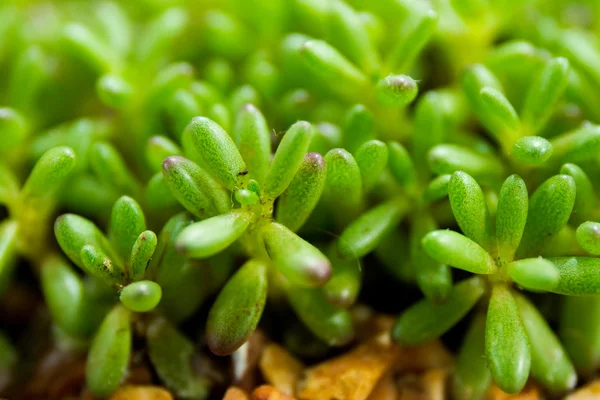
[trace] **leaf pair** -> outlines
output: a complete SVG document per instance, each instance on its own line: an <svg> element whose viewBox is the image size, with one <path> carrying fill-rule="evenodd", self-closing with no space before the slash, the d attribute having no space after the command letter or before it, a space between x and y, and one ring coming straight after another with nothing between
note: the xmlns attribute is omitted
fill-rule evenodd
<svg viewBox="0 0 600 400"><path fill-rule="evenodd" d="M566 89L569 73L569 63L564 57L549 60L529 87L520 118L510 102L502 92L502 87L492 72L482 65L474 65L464 73L462 81L464 90L478 117L498 142L502 145L504 152L509 154L515 159L527 164L541 164L545 162L551 157L553 149L550 142L539 136L530 136L537 134L542 129L549 119L557 102Z"/></svg>
<svg viewBox="0 0 600 400"><path fill-rule="evenodd" d="M526 188L522 179L515 175L508 178L501 187L496 214L495 236L493 232L492 221L481 189L475 180L467 174L459 171L453 174L448 185L448 191L453 212L460 227L468 238L459 238L453 233L436 232L424 239L424 246L431 247L437 259L443 258L443 249L447 249L451 253L461 253L451 248L450 242L464 242L465 249L469 248L479 253L476 264L462 265L469 270L487 271L489 273L496 271L490 265L490 256L485 257L486 248L495 254L496 250L503 261L510 262L515 255L519 258L537 255L549 241L567 223L575 202L575 182L569 175L558 175L550 178L540 185L528 201ZM444 244L439 240L450 240Z"/></svg>
<svg viewBox="0 0 600 400"><path fill-rule="evenodd" d="M55 225L55 234L60 246L68 257L78 266L91 275L100 279L111 285L124 285L135 282L124 289L122 302L136 311L147 311L155 307L159 303L161 291L159 286L152 282L139 282L145 275L147 267L154 253L157 243L156 235L151 231L145 230L145 217L138 203L129 197L123 196L114 204L111 216L108 240L92 222L82 217L72 214L65 214L57 219Z"/></svg>

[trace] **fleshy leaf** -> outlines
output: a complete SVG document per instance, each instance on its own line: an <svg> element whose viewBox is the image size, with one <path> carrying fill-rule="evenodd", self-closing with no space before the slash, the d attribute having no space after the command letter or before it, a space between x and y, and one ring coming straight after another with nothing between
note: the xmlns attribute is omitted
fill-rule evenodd
<svg viewBox="0 0 600 400"><path fill-rule="evenodd" d="M479 314L472 321L470 327L465 335L457 356L456 363L456 369L453 380L452 391L454 398L465 400L480 400L488 390L491 383L491 375L485 357L485 331L486 319L483 314Z"/></svg>
<svg viewBox="0 0 600 400"><path fill-rule="evenodd" d="M498 255L503 261L508 262L513 260L515 252L518 247L521 240L527 219L528 205L528 194L525 182L517 175L511 175L504 182L500 190L496 215L496 239L498 247Z"/></svg>
<svg viewBox="0 0 600 400"><path fill-rule="evenodd" d="M574 179L567 175L557 175L550 178L537 188L531 197L528 210L527 221L520 244L516 253L517 258L523 258L538 255L540 251L561 229L568 221L575 202L575 194L576 188Z"/></svg>
<svg viewBox="0 0 600 400"><path fill-rule="evenodd" d="M233 190L237 188L241 188L246 180L247 168L234 142L228 134L215 122L205 117L195 117L190 123L186 129L192 132L192 140L197 150L201 155L213 175L226 185L229 190Z"/></svg>
<svg viewBox="0 0 600 400"><path fill-rule="evenodd" d="M551 143L545 138L538 136L526 136L517 140L512 149L511 157L526 164L535 165L544 163L552 156L553 148Z"/></svg>
<svg viewBox="0 0 600 400"><path fill-rule="evenodd" d="M482 184L486 184L498 182L504 174L504 167L497 157L491 154L484 155L469 148L451 144L444 144L433 147L428 154L428 162L431 169L436 175L451 174L459 170L471 175L474 179Z"/></svg>
<svg viewBox="0 0 600 400"><path fill-rule="evenodd" d="M90 221L82 217L72 214L65 214L57 218L54 228L56 238L61 248L70 260L81 268L84 268L80 255L82 248L87 245L92 245L110 256L112 254L111 246L108 240L96 226Z"/></svg>
<svg viewBox="0 0 600 400"><path fill-rule="evenodd" d="M600 272L600 259L593 257L554 257L547 259L551 262L559 269L559 278L558 285L551 290L552 292L570 296L593 295L600 294L600 282L598 279Z"/></svg>
<svg viewBox="0 0 600 400"><path fill-rule="evenodd" d="M392 335L395 341L404 346L412 346L424 343L437 338L446 332L465 316L483 294L485 290L485 283L480 277L474 277L456 284L450 292L444 303L437 305L426 299L417 302L404 311L397 319L392 330Z"/></svg>
<svg viewBox="0 0 600 400"><path fill-rule="evenodd" d="M508 274L514 282L523 287L531 290L540 291L552 291L558 284L560 278L559 271L553 263L545 259L539 257L535 258L523 259L509 263L507 269Z"/></svg>
<svg viewBox="0 0 600 400"><path fill-rule="evenodd" d="M498 284L493 288L487 316L485 338L485 345L489 368L496 384L504 391L508 393L517 393L521 391L527 382L531 366L531 354L529 340L515 300L509 289ZM534 336L531 340L538 340Z"/></svg>
<svg viewBox="0 0 600 400"><path fill-rule="evenodd" d="M562 345L544 318L531 302L521 295L515 295L515 299L528 337L532 339L530 340L531 358L531 373L542 385L552 392L559 393L573 389L577 381L577 375L575 369Z"/></svg>
<svg viewBox="0 0 600 400"><path fill-rule="evenodd" d="M322 289L328 302L338 307L348 308L355 303L360 291L362 278L360 261L355 259L346 260L338 256L335 250L328 252L328 257L332 265L332 276L324 285Z"/></svg>
<svg viewBox="0 0 600 400"><path fill-rule="evenodd" d="M112 209L110 225L108 233L112 246L120 256L120 260L129 260L131 254L132 248L138 237L146 228L145 217L142 208L134 199L127 196L121 196L115 203Z"/></svg>
<svg viewBox="0 0 600 400"><path fill-rule="evenodd" d="M331 149L325 156L325 160L327 167L327 176L324 197L330 204L334 204L336 208L350 219L358 213L362 205L362 196L363 192L362 185L362 180L360 170L353 156L345 150L341 149Z"/></svg>
<svg viewBox="0 0 600 400"><path fill-rule="evenodd" d="M562 166L560 170L560 174L569 175L574 179L576 188L576 194L574 207L570 218L570 222L579 223L594 219L597 202L597 197L592 183L589 177L582 168L574 164L567 163Z"/></svg>
<svg viewBox="0 0 600 400"><path fill-rule="evenodd" d="M324 158L319 153L308 153L305 157L298 171L288 187L283 193L279 199L276 210L276 220L287 227L294 232L300 229L306 221L317 204L320 198L325 186L327 170Z"/></svg>
<svg viewBox="0 0 600 400"><path fill-rule="evenodd" d="M264 187L265 196L269 198L274 199L283 193L289 185L300 168L314 135L314 129L308 122L300 121L292 125L284 135L276 151L267 174Z"/></svg>
<svg viewBox="0 0 600 400"><path fill-rule="evenodd" d="M328 259L314 246L301 238L281 224L275 223L270 223L263 227L262 234L267 252L275 264L279 271L295 284L305 286L318 286L323 284L331 277L331 265Z"/></svg>
<svg viewBox="0 0 600 400"><path fill-rule="evenodd" d="M567 296L564 300L563 308L560 312L560 328L559 332L561 340L565 347L573 363L579 372L586 375L589 375L595 372L600 364L600 296Z"/></svg>
<svg viewBox="0 0 600 400"><path fill-rule="evenodd" d="M257 108L251 104L243 105L237 114L233 134L240 152L248 168L249 176L260 184L264 183L270 163L271 150L270 133L265 118Z"/></svg>
<svg viewBox="0 0 600 400"><path fill-rule="evenodd" d="M411 158L407 150L398 142L393 141L388 144L389 152L388 164L394 177L405 189L409 191L413 189L417 182L416 171Z"/></svg>
<svg viewBox="0 0 600 400"><path fill-rule="evenodd" d="M521 112L523 123L529 134L535 134L542 129L549 119L558 100L564 92L567 86L569 74L569 63L567 59L559 57L547 62L537 77L532 83L529 89Z"/></svg>
<svg viewBox="0 0 600 400"><path fill-rule="evenodd" d="M126 286L120 291L119 296L120 301L130 310L136 312L147 312L152 310L157 306L161 299L162 293L162 289L157 283L150 281L137 281Z"/></svg>
<svg viewBox="0 0 600 400"><path fill-rule="evenodd" d="M448 230L435 230L425 235L422 240L423 247L428 254L438 262L478 274L491 274L497 271L497 267L494 260L487 251L470 239L456 232Z"/></svg>
<svg viewBox="0 0 600 400"><path fill-rule="evenodd" d="M138 190L138 185L134 177L129 170L122 157L112 145L107 142L98 142L93 145L90 151L89 160L91 169L107 187L113 188L119 192L134 196Z"/></svg>
<svg viewBox="0 0 600 400"><path fill-rule="evenodd" d="M589 253L593 255L600 255L600 223L588 221L583 223L577 228L576 235L577 241L582 248Z"/></svg>
<svg viewBox="0 0 600 400"><path fill-rule="evenodd" d="M343 257L348 258L361 258L375 249L380 243L382 239L386 235L399 224L407 209L407 201L403 198L396 198L376 206L364 213L349 225L342 233L338 241L338 249Z"/></svg>
<svg viewBox="0 0 600 400"><path fill-rule="evenodd" d="M207 324L207 339L208 345L212 352L218 355L227 355L232 353L240 347L249 338L256 328L261 317L266 300L267 292L267 265L261 260L250 260L243 265L221 290L209 313Z"/></svg>
<svg viewBox="0 0 600 400"><path fill-rule="evenodd" d="M188 225L179 235L176 244L178 251L187 256L193 258L206 258L215 255L229 246L243 234L252 220L252 214L243 210L235 210L225 214L220 215Z"/></svg>
<svg viewBox="0 0 600 400"><path fill-rule="evenodd" d="M409 76L403 75L389 75L379 81L375 87L375 95L379 104L386 107L394 107L399 108L404 107L411 103L414 100L418 93L418 86L416 81Z"/></svg>
<svg viewBox="0 0 600 400"><path fill-rule="evenodd" d="M202 400L208 397L210 386L208 379L198 376L193 367L195 352L194 344L175 329L167 319L160 317L150 322L147 331L148 354L157 374L162 382L180 398L188 400Z"/></svg>
<svg viewBox="0 0 600 400"><path fill-rule="evenodd" d="M492 222L482 190L478 183L467 173L460 171L453 173L448 186L448 191L451 208L458 224L465 235L477 243L485 249L490 249L493 239L493 231Z"/></svg>
<svg viewBox="0 0 600 400"><path fill-rule="evenodd" d="M291 286L287 288L287 296L291 306L298 315L300 319L309 329L315 336L332 346L341 346L348 343L354 337L354 330L352 318L348 310L338 308L330 304L323 293L321 288L306 288L295 286Z"/></svg>
<svg viewBox="0 0 600 400"><path fill-rule="evenodd" d="M153 231L146 230L138 236L132 247L129 262L130 269L129 274L132 281L137 281L143 278L157 245L157 238Z"/></svg>
<svg viewBox="0 0 600 400"><path fill-rule="evenodd" d="M425 235L437 228L435 221L428 213L424 212L414 213L411 219L410 242L410 261L413 265L417 283L419 287L427 299L434 303L440 303L444 301L448 295L452 287L452 274L449 266L438 262L429 255L423 247L422 240Z"/></svg>
<svg viewBox="0 0 600 400"><path fill-rule="evenodd" d="M372 188L380 177L388 162L388 149L386 144L378 140L371 140L362 144L355 152L355 159L360 169L364 191L367 192Z"/></svg>
<svg viewBox="0 0 600 400"><path fill-rule="evenodd" d="M182 157L174 156L164 160L162 165L164 178L173 195L188 211L197 216L203 218L214 216L227 211L231 208L231 202L228 195L218 183L205 171L193 162Z"/></svg>
<svg viewBox="0 0 600 400"><path fill-rule="evenodd" d="M108 396L118 388L126 376L132 342L131 321L131 312L121 306L115 306L111 312L106 316L94 338L88 354L86 366L86 383L89 390L97 396Z"/></svg>

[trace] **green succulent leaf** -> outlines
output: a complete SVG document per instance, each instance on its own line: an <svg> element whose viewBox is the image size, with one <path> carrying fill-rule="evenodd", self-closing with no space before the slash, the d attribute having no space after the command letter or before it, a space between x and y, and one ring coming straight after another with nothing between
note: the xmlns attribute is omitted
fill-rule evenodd
<svg viewBox="0 0 600 400"><path fill-rule="evenodd" d="M435 304L426 298L412 305L400 315L393 326L392 335L395 341L404 346L412 346L424 343L437 338L446 332L462 319L476 303L485 291L485 283L480 277L474 277L456 284L447 296L446 301L441 304Z"/></svg>
<svg viewBox="0 0 600 400"><path fill-rule="evenodd" d="M214 255L222 251L228 247L244 233L252 220L253 215L247 211L241 210L234 210L234 211L191 224L181 231L177 239L176 246L179 252L189 257L196 258L206 258Z"/></svg>
<svg viewBox="0 0 600 400"><path fill-rule="evenodd" d="M260 184L264 183L269 169L271 152L270 132L264 116L256 107L251 104L244 104L237 114L233 132L234 137L240 152L248 168L249 176Z"/></svg>
<svg viewBox="0 0 600 400"><path fill-rule="evenodd" d="M408 190L412 190L417 182L417 177L415 168L412 160L406 149L398 142L393 141L388 144L389 152L388 164L394 177L402 186Z"/></svg>
<svg viewBox="0 0 600 400"><path fill-rule="evenodd" d="M231 207L231 202L227 193L209 174L193 162L182 157L174 156L164 160L162 166L164 179L174 197L191 213L201 218L211 217L229 211Z"/></svg>
<svg viewBox="0 0 600 400"><path fill-rule="evenodd" d="M118 388L126 376L132 344L131 319L131 313L125 307L115 306L106 317L94 337L88 356L86 366L86 380L87 388L97 396L108 396Z"/></svg>
<svg viewBox="0 0 600 400"><path fill-rule="evenodd" d="M436 175L451 174L457 171L462 171L473 177L477 181L483 184L493 184L500 181L504 173L504 167L498 158L491 154L484 155L472 149L452 144L444 144L433 147L428 154L428 160L429 166Z"/></svg>
<svg viewBox="0 0 600 400"><path fill-rule="evenodd" d="M540 136L526 136L517 140L512 148L511 156L516 160L520 161L526 164L536 165L545 163L552 155L553 150L552 143Z"/></svg>
<svg viewBox="0 0 600 400"><path fill-rule="evenodd" d="M597 278L600 273L600 259L593 257L554 257L547 259L551 262L559 269L559 276L558 285L551 290L552 292L567 295L577 296L586 295L592 295L600 294L600 283Z"/></svg>
<svg viewBox="0 0 600 400"><path fill-rule="evenodd" d="M275 223L269 223L262 228L262 235L267 253L273 261L280 272L290 280L294 284L305 286L318 286L323 284L331 277L331 262L316 247L301 238L281 224Z"/></svg>
<svg viewBox="0 0 600 400"><path fill-rule="evenodd" d="M513 141L521 127L521 123L517 114L510 102L501 91L495 88L486 86L481 89L479 93L480 98L479 102L481 106L481 112L479 117L484 120L488 129L492 130L495 137L505 139L502 141Z"/></svg>
<svg viewBox="0 0 600 400"><path fill-rule="evenodd" d="M254 259L245 263L226 284L219 294L209 313L207 324L207 339L208 345L212 352L218 355L227 355L232 353L248 340L256 328L261 317L266 300L267 292L267 265L262 261Z"/></svg>
<svg viewBox="0 0 600 400"><path fill-rule="evenodd" d="M342 233L338 240L338 249L341 255L345 258L361 258L375 249L380 243L383 237L398 225L408 208L408 202L403 198L395 198L391 200L376 206L364 213L349 225Z"/></svg>
<svg viewBox="0 0 600 400"><path fill-rule="evenodd" d="M374 117L371 111L363 104L358 104L349 108L344 118L343 129L344 148L354 153L360 146L370 140L374 140L375 122Z"/></svg>
<svg viewBox="0 0 600 400"><path fill-rule="evenodd" d="M270 167L268 171L264 187L265 197L274 199L283 193L290 184L299 169L300 169L313 137L314 137L314 129L308 122L300 121L292 125L284 135L278 147Z"/></svg>
<svg viewBox="0 0 600 400"><path fill-rule="evenodd" d="M123 108L129 104L134 93L134 89L130 83L120 75L110 73L102 76L96 83L96 89L98 96L102 102L110 107L118 109Z"/></svg>
<svg viewBox="0 0 600 400"><path fill-rule="evenodd" d="M385 107L393 107L400 108L405 107L415 99L418 93L418 86L416 81L409 76L403 75L390 75L380 80L375 87L375 95L379 104Z"/></svg>
<svg viewBox="0 0 600 400"><path fill-rule="evenodd" d="M161 381L180 398L188 400L202 400L208 397L210 386L208 379L200 376L193 370L193 365L195 353L194 344L175 329L167 319L159 317L151 321L148 327L146 335L148 344L148 351L150 359Z"/></svg>
<svg viewBox="0 0 600 400"><path fill-rule="evenodd" d="M325 186L327 171L325 160L319 153L307 153L298 171L289 185L279 199L276 210L276 220L287 227L292 231L298 231L304 224L316 206L323 192Z"/></svg>
<svg viewBox="0 0 600 400"><path fill-rule="evenodd" d="M495 382L502 390L508 393L517 393L521 391L527 382L531 366L531 351L528 337L515 300L509 289L502 285L498 285L493 288L487 315L485 338L485 346L488 365Z"/></svg>
<svg viewBox="0 0 600 400"><path fill-rule="evenodd" d="M230 136L217 123L206 117L194 117L186 129L190 131L193 142L197 151L200 153L211 173L221 181L230 190L243 187L246 180L247 167L234 142Z"/></svg>
<svg viewBox="0 0 600 400"><path fill-rule="evenodd" d="M522 178L517 175L511 175L504 182L500 190L496 215L496 239L498 247L498 254L501 259L506 262L512 261L521 240L527 219L528 207L528 193L526 185Z"/></svg>
<svg viewBox="0 0 600 400"><path fill-rule="evenodd" d="M153 136L148 140L146 148L146 159L150 167L156 172L160 171L164 159L170 156L182 156L182 151L177 144L170 139L164 136L156 136Z"/></svg>
<svg viewBox="0 0 600 400"><path fill-rule="evenodd" d="M571 360L579 372L585 375L590 375L597 369L600 364L600 296L570 296L565 297L563 306L560 312L560 326L559 332L561 341L564 345ZM581 318L584 314L585 318Z"/></svg>
<svg viewBox="0 0 600 400"><path fill-rule="evenodd" d="M112 259L115 258L111 256L112 252L110 242L92 222L82 217L72 214L65 214L57 218L54 228L56 238L61 248L70 260L82 269L87 270L81 257L83 248L88 245L93 247L95 253L100 253L105 254ZM88 249L87 254L93 249Z"/></svg>
<svg viewBox="0 0 600 400"><path fill-rule="evenodd" d="M531 302L521 295L515 295L515 299L528 337L532 339L530 340L531 358L531 373L542 385L550 391L556 393L561 393L573 389L577 381L577 375L575 369L562 345L544 318Z"/></svg>
<svg viewBox="0 0 600 400"><path fill-rule="evenodd" d="M118 58L111 49L92 31L82 24L78 23L68 23L63 30L63 39L65 44L71 52L80 58L100 73L110 72L119 68Z"/></svg>
<svg viewBox="0 0 600 400"><path fill-rule="evenodd" d="M576 188L576 194L574 207L569 222L580 223L594 219L597 200L596 194L590 177L578 165L567 163L562 166L560 170L560 174L569 175L574 179Z"/></svg>
<svg viewBox="0 0 600 400"><path fill-rule="evenodd" d="M538 75L529 88L521 114L523 122L530 134L535 134L542 129L550 118L554 108L557 102L564 92L567 86L569 75L569 61L561 56L548 61Z"/></svg>
<svg viewBox="0 0 600 400"><path fill-rule="evenodd" d="M356 151L354 157L360 170L364 191L367 192L375 185L388 163L388 148L386 144L378 140L365 141Z"/></svg>
<svg viewBox="0 0 600 400"><path fill-rule="evenodd" d="M86 244L81 248L80 255L81 262L83 266L82 269L91 275L102 280L108 284L113 284L120 283L125 278L121 272L118 266L115 266L114 262L99 248L91 244Z"/></svg>
<svg viewBox="0 0 600 400"><path fill-rule="evenodd" d="M552 291L558 284L560 278L559 271L553 263L545 259L538 257L518 260L512 262L507 265L507 270L508 274L514 282L523 287L531 290L540 291Z"/></svg>
<svg viewBox="0 0 600 400"><path fill-rule="evenodd" d="M475 242L459 233L448 230L435 230L425 235L422 240L422 246L429 255L438 262L478 274L492 274L498 270L497 266L494 260L487 251Z"/></svg>
<svg viewBox="0 0 600 400"><path fill-rule="evenodd" d="M152 177L146 185L143 198L145 206L150 210L155 210L172 208L176 208L180 204L171 191L162 172L159 172L152 176Z"/></svg>
<svg viewBox="0 0 600 400"><path fill-rule="evenodd" d="M449 183L452 175L448 174L444 174L437 177L430 182L427 187L423 195L424 200L431 201L435 201L440 200L449 195L448 194Z"/></svg>
<svg viewBox="0 0 600 400"><path fill-rule="evenodd" d="M133 245L131 250L131 254L129 260L129 275L132 281L139 281L144 277L146 270L155 251L157 244L157 238L155 233L149 230L146 230L139 235Z"/></svg>
<svg viewBox="0 0 600 400"><path fill-rule="evenodd" d="M421 12L414 13L405 23L403 23L393 46L389 52L386 61L387 66L389 70L398 71L407 71L410 67L418 55L425 46L436 31L438 20L438 14L430 8Z"/></svg>
<svg viewBox="0 0 600 400"><path fill-rule="evenodd" d="M448 191L450 203L453 213L459 226L465 235L477 243L485 249L490 249L493 239L493 231L492 222L483 193L480 187L473 177L462 171L458 171L452 174L448 187Z"/></svg>
<svg viewBox="0 0 600 400"><path fill-rule="evenodd" d="M589 253L593 255L600 255L600 223L588 221L583 223L577 228L576 235L577 241L582 248Z"/></svg>
<svg viewBox="0 0 600 400"><path fill-rule="evenodd" d="M555 137L550 140L553 148L553 153L552 160L559 165L562 163L578 163L587 161L595 157L600 149L600 126L591 124L583 124L580 128Z"/></svg>
<svg viewBox="0 0 600 400"><path fill-rule="evenodd" d="M328 302L321 288L307 288L296 286L289 286L286 291L290 304L300 319L309 329L315 336L332 346L341 346L347 344L354 336L354 328L352 319L349 311L345 309L336 307Z"/></svg>
<svg viewBox="0 0 600 400"><path fill-rule="evenodd" d="M484 314L478 314L473 320L464 338L456 360L456 369L452 383L452 391L454 398L468 400L478 400L482 399L488 390L492 380L485 356L485 335L486 319Z"/></svg>
<svg viewBox="0 0 600 400"><path fill-rule="evenodd" d="M343 1L335 0L329 6L329 11L328 26L332 43L345 54L357 65L368 74L376 72L380 67L380 62L378 53L366 30L362 26L360 14L354 10Z"/></svg>
<svg viewBox="0 0 600 400"><path fill-rule="evenodd" d="M527 220L521 241L516 253L517 258L523 258L539 254L539 252L561 229L568 221L575 202L575 198L576 188L574 179L567 175L557 175L550 178L540 185L533 194L529 202L529 208L527 216Z"/></svg>
<svg viewBox="0 0 600 400"><path fill-rule="evenodd" d="M114 188L116 191L130 195L135 195L138 190L138 185L134 177L129 170L122 157L113 146L113 145L107 142L97 142L92 147L90 151L89 158L90 167L96 175L107 187Z"/></svg>
<svg viewBox="0 0 600 400"><path fill-rule="evenodd" d="M53 194L59 189L61 184L65 182L73 168L75 163L75 153L70 147L55 147L45 152L37 162L24 185L21 194L22 201L27 202L36 201L40 202L50 200Z"/></svg>
<svg viewBox="0 0 600 400"><path fill-rule="evenodd" d="M22 143L28 135L28 128L26 120L17 110L7 107L2 107L0 110L0 136L4 139L0 145L0 152L5 152L10 150Z"/></svg>
<svg viewBox="0 0 600 400"><path fill-rule="evenodd" d="M42 290L50 312L53 321L64 330L68 333L76 336L81 333L81 329L79 325L79 314L83 302L84 292L84 287L83 282L79 275L72 270L68 263L59 257L49 257L44 263L41 269L41 278Z"/></svg>
<svg viewBox="0 0 600 400"><path fill-rule="evenodd" d="M332 266L332 273L331 277L324 285L322 289L328 302L337 307L347 308L354 304L358 297L361 286L362 276L360 260L347 260L338 256L336 251L332 250L327 254Z"/></svg>
<svg viewBox="0 0 600 400"><path fill-rule="evenodd" d="M369 81L367 77L354 65L334 48L329 44L323 41L314 39L308 41L301 45L299 51L301 58L307 67L326 84L341 94L350 97L358 97L360 92L368 87Z"/></svg>
<svg viewBox="0 0 600 400"><path fill-rule="evenodd" d="M452 277L451 270L448 265L440 263L428 255L423 246L422 241L424 236L437 228L435 221L427 212L419 212L414 215L411 220L410 241L410 261L414 267L417 284L427 299L436 304L444 301L447 297L452 287Z"/></svg>
<svg viewBox="0 0 600 400"><path fill-rule="evenodd" d="M115 203L112 208L111 219L108 234L113 249L115 249L121 260L129 260L131 254L132 248L138 237L146 228L145 217L142 208L133 198L126 196L121 196Z"/></svg>
<svg viewBox="0 0 600 400"><path fill-rule="evenodd" d="M136 312L147 312L152 310L157 306L161 299L162 293L162 288L156 283L151 281L143 280L129 284L122 289L119 294L119 299L123 305L127 307L130 310Z"/></svg>
<svg viewBox="0 0 600 400"><path fill-rule="evenodd" d="M331 149L325 156L325 160L327 167L327 176L324 194L324 198L331 204L335 204L336 208L339 208L341 213L345 214L350 219L357 214L362 206L363 192L361 173L358 165L352 155L343 149Z"/></svg>

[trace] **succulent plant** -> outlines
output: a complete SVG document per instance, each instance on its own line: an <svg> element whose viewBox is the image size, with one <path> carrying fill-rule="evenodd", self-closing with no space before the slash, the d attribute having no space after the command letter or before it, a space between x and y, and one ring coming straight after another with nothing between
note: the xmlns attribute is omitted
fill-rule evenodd
<svg viewBox="0 0 600 400"><path fill-rule="evenodd" d="M0 4L0 381L1 397L76 398L82 390L109 399L143 369L146 382L163 385L179 399L203 399L220 395L220 376L234 371L229 382L249 390L254 383L241 377L257 363L256 346L263 334L309 363L347 350L357 342L360 355L366 330L365 305L400 317L375 340L393 352L441 338L461 343L452 372L451 396L456 400L483 399L494 389L516 394L532 381L552 397L568 392L600 370L600 217L598 197L600 134L600 46L597 42L599 8L596 2L478 1L349 0L161 1L15 1ZM53 365L67 376L47 391L36 379Z"/></svg>

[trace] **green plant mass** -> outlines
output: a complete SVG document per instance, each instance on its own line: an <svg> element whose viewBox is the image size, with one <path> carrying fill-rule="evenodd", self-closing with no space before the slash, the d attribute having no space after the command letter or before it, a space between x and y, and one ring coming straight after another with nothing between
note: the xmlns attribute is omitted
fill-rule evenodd
<svg viewBox="0 0 600 400"><path fill-rule="evenodd" d="M600 39L600 1L428 0L4 0L0 6L0 397L18 399L346 400L412 399L497 400L521 393L529 400L584 394L600 370Z"/></svg>

